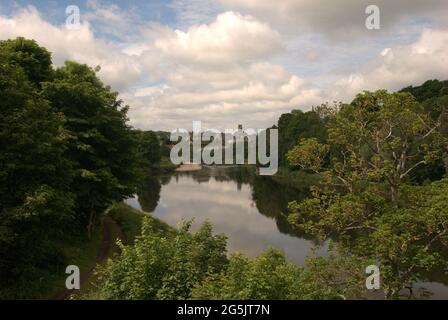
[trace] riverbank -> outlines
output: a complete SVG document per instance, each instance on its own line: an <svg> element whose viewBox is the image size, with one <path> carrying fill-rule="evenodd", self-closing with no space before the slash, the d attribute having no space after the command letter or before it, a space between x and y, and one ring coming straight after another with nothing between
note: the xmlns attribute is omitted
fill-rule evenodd
<svg viewBox="0 0 448 320"><path fill-rule="evenodd" d="M174 171L179 172L194 172L202 170L202 165L198 164L182 164Z"/></svg>
<svg viewBox="0 0 448 320"><path fill-rule="evenodd" d="M127 240L125 235L117 223L113 220L109 214L105 214L102 219L101 227L99 231L101 241L94 241L96 254L94 257L91 253L88 256L84 257L85 262L81 265L73 263L72 264L77 265L80 269L81 273L80 278L81 289L73 291L65 288L65 278L67 275L65 273L60 282L62 289L57 292L52 298L52 300L64 300L69 299L72 294L79 295L85 293L90 289L95 277L94 271L97 266L105 263L106 259L113 256L113 255L120 250L116 244L116 240L119 239L126 244Z"/></svg>
<svg viewBox="0 0 448 320"><path fill-rule="evenodd" d="M146 213L133 208L125 203L119 203L114 205L109 209L108 213L111 217L116 222L123 232L127 240L127 244L134 244L135 238L141 234L142 221L145 216L150 220L152 225L163 233L169 233L175 230L167 224L158 219L154 217L149 213Z"/></svg>
<svg viewBox="0 0 448 320"><path fill-rule="evenodd" d="M164 237L170 237L176 233L176 229L154 217L149 213L143 212L133 208L124 203L118 203L113 205L108 209L107 214L110 220L114 221L122 233L124 235L119 239L127 239L122 243L131 247L135 244L136 238L141 235L141 230L144 218L146 218L149 223L157 233ZM98 289L102 283L98 274L94 273L93 277L90 278L89 285L86 289L78 292L78 293L72 297L77 300L97 300L103 298ZM109 259L105 259L101 264L97 264L97 267L105 267L105 263ZM108 258L113 257L118 250L109 255Z"/></svg>

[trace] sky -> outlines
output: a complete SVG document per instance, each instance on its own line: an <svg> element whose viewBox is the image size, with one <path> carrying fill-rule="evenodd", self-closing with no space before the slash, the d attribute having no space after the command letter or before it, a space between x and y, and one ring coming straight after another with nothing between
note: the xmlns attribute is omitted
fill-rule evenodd
<svg viewBox="0 0 448 320"><path fill-rule="evenodd" d="M191 131L193 121L202 121L203 127L216 129L235 128L241 123L246 128L259 129L274 125L281 114L296 109L306 111L325 102L341 101L350 102L356 94L365 90L385 89L392 91L411 85L418 85L429 79L448 79L448 0L215 0L133 0L123 1L101 0L50 0L44 1L0 0L0 41L21 36L35 40L51 52L55 66L62 66L66 60L74 60L94 67L101 66L100 79L120 93L119 97L130 107L129 114L130 124L137 128L170 131L180 127ZM366 29L366 7L372 4L380 9L380 29ZM80 27L75 29L67 27L66 7L76 4L80 11Z"/></svg>

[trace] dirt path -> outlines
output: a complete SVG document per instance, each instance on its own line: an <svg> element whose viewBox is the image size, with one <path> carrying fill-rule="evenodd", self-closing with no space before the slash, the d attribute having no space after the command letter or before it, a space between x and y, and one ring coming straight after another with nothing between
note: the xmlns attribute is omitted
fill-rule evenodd
<svg viewBox="0 0 448 320"><path fill-rule="evenodd" d="M96 257L94 261L90 265L88 270L82 271L81 269L80 282L81 288L89 286L89 282L92 278L94 270L97 265L102 263L109 257L119 250L115 243L117 238L121 239L125 245L127 241L126 237L121 229L115 221L107 215L105 215L102 222L102 238L100 247ZM65 288L53 296L52 300L65 300L69 298L72 293L76 293L78 290L69 290Z"/></svg>

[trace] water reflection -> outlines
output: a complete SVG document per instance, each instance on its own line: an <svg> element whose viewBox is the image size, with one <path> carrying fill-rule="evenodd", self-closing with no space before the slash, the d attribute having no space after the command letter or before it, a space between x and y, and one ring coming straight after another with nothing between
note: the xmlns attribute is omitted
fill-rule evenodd
<svg viewBox="0 0 448 320"><path fill-rule="evenodd" d="M210 220L218 233L225 233L228 237L228 248L230 252L241 252L251 256L256 256L270 246L282 250L290 261L298 263L303 263L306 257L311 255L316 243L312 237L293 231L288 225L285 214L288 202L301 199L307 195L307 188L299 189L276 182L273 178L257 176L252 168L248 167L229 168L219 167L209 167L197 172L185 173L176 173L171 176L149 178L138 192L138 202L130 200L129 204L145 211L152 212L159 218L171 225L175 225L183 219L194 219L193 229L197 228L206 219ZM325 254L326 247L320 248L317 254Z"/></svg>

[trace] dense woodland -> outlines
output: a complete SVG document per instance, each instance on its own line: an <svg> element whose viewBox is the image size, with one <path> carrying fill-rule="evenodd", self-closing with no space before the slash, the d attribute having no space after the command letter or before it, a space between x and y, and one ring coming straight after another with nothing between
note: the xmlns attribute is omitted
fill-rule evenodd
<svg viewBox="0 0 448 320"><path fill-rule="evenodd" d="M115 257L98 269L97 289L86 298L121 299L341 299L365 297L365 267L370 264L380 265L382 277L381 292L388 298L399 298L406 288L412 297L412 285L418 279L423 279L434 270L446 270L448 238L448 180L446 176L448 144L447 108L448 104L448 81L431 80L418 87L408 87L394 94L383 90L361 93L349 104L321 105L308 112L296 110L281 116L276 126L279 130L280 175L309 175L310 190L305 199L291 202L285 213L288 228L332 243L333 254L325 258L310 258L303 267L288 263L281 252L271 249L253 260L239 254L227 254L225 235L214 235L212 226L206 222L198 232L190 233L190 222L185 222L177 228L163 227L153 219L141 217L141 233ZM71 61L58 69L52 65L51 54L32 40L18 39L0 42L0 166L0 298L36 298L48 289L45 281L69 263L66 244L75 241L90 242L100 226L101 215L127 198L151 186L150 173L159 170L168 150L162 134L134 129L128 125L127 107L110 88L101 82L96 74L99 70ZM155 207L154 199L141 197L148 212ZM137 214L123 205L120 210L130 217Z"/></svg>
<svg viewBox="0 0 448 320"><path fill-rule="evenodd" d="M64 247L60 244L80 238L89 241L103 211L113 203L132 195L152 164L156 164L160 158L160 147L155 133L133 130L127 123L127 107L117 98L117 94L99 80L94 69L68 60L62 68L52 67L51 54L32 40L20 39L0 41L0 139L1 143L0 166L0 297L31 297L41 290L47 276L66 266Z"/></svg>

